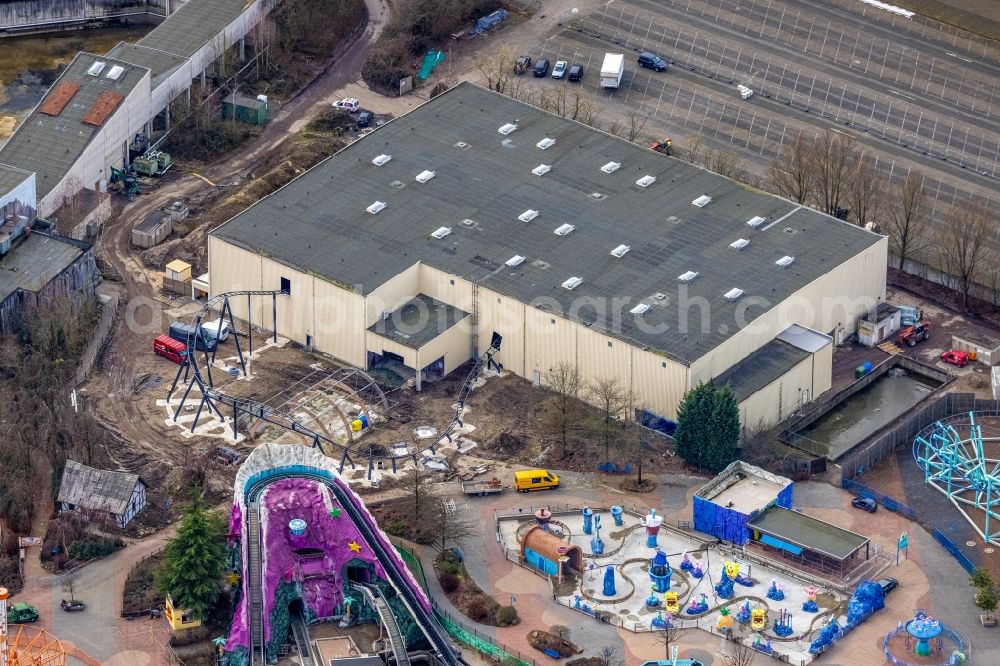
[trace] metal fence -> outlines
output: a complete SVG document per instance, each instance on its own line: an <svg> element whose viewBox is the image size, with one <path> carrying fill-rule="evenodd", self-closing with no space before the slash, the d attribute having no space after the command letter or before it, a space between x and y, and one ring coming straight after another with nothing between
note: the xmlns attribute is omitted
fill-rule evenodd
<svg viewBox="0 0 1000 666"><path fill-rule="evenodd" d="M936 527L933 531L933 536L959 563L970 575L975 568L969 558L962 552L960 548Z"/></svg>

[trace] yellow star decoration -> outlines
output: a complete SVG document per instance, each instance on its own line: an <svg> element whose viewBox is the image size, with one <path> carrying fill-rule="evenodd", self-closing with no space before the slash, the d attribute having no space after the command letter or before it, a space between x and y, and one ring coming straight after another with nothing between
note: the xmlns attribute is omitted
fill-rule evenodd
<svg viewBox="0 0 1000 666"><path fill-rule="evenodd" d="M229 573L226 579L227 584L231 587L235 587L240 581L240 575L234 571Z"/></svg>
<svg viewBox="0 0 1000 666"><path fill-rule="evenodd" d="M356 540L352 540L348 545L350 550L356 553L360 553L362 548L357 542Z"/></svg>

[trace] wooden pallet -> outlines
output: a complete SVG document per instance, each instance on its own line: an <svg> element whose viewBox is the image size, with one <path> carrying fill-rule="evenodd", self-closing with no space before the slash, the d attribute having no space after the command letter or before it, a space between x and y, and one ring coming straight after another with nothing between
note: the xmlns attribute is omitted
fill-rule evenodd
<svg viewBox="0 0 1000 666"><path fill-rule="evenodd" d="M879 349L891 355L901 354L904 351L894 343L890 342L885 342L878 345L877 346Z"/></svg>

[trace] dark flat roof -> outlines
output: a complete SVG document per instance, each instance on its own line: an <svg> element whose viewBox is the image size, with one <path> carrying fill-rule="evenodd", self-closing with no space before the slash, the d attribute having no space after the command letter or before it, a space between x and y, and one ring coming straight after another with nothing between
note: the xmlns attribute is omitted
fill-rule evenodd
<svg viewBox="0 0 1000 666"><path fill-rule="evenodd" d="M39 199L47 195L62 179L71 166L77 161L91 140L100 130L100 126L86 124L83 120L104 92L118 93L126 98L148 73L147 68L107 57L80 52L67 67L50 89L46 96L51 95L61 81L76 82L80 87L55 117L42 113L36 108L21 124L0 151L0 162L25 170L35 172L37 195ZM89 68L97 61L106 63L97 77L87 74ZM122 66L125 71L115 80L106 77L114 65ZM123 101L101 121L101 126L123 106Z"/></svg>
<svg viewBox="0 0 1000 666"><path fill-rule="evenodd" d="M863 536L801 513L779 507L773 507L747 524L748 529L755 530L768 534L781 540L843 561L867 543L869 539Z"/></svg>
<svg viewBox="0 0 1000 666"><path fill-rule="evenodd" d="M168 52L188 59L200 48L214 38L219 31L237 18L251 2L251 0L190 0L178 8L148 34L138 41L138 45Z"/></svg>
<svg viewBox="0 0 1000 666"><path fill-rule="evenodd" d="M31 173L22 169L0 164L0 197L4 196L27 180L31 177ZM25 202L33 207L36 202L33 201L29 202Z"/></svg>
<svg viewBox="0 0 1000 666"><path fill-rule="evenodd" d="M155 89L168 75L185 62L186 58L181 57L160 49L131 43L121 42L108 52L108 56L150 69L152 78L151 85Z"/></svg>
<svg viewBox="0 0 1000 666"><path fill-rule="evenodd" d="M996 349L1000 344L1000 339L985 333L971 329L965 328L953 334L953 337L965 342L987 349Z"/></svg>
<svg viewBox="0 0 1000 666"><path fill-rule="evenodd" d="M735 395L737 402L741 402L779 378L805 359L809 357L810 353L782 340L774 339L713 379L712 383L719 387L729 385Z"/></svg>
<svg viewBox="0 0 1000 666"><path fill-rule="evenodd" d="M354 143L212 232L217 237L337 284L359 285L365 295L418 261L465 278L526 303L544 299L551 308L598 330L689 363L703 356L780 301L877 242L881 237L810 209L748 187L692 165L468 83L462 83ZM607 316L599 317L591 306L569 310L581 297L599 299ZM737 287L745 292L741 303L728 300L724 294ZM684 302L703 297L709 307L682 308ZM572 276L583 280L572 292L560 286ZM690 311L694 323L686 330L680 327L682 313ZM541 212L529 223L517 218L530 208ZM677 277L690 270L700 275L683 286ZM516 254L528 259L514 269L504 264ZM553 232L564 223L577 227L565 237ZM376 200L388 205L375 215L365 211ZM740 252L729 245L742 237L752 242ZM426 184L414 180L425 169L436 173ZM442 225L453 232L439 240L430 235ZM657 181L645 189L635 183L647 174ZM691 202L706 193L713 200L700 208ZM371 161L380 153L393 157L381 167ZM644 315L629 312L640 303L652 304ZM610 253L621 244L631 249L619 259ZM757 215L768 220L756 229L746 223ZM509 136L497 131L507 122L518 126ZM786 269L774 264L783 256L796 258ZM547 137L557 141L544 151L535 145ZM610 161L622 164L610 174L601 171ZM541 164L552 166L543 176L532 173Z"/></svg>
<svg viewBox="0 0 1000 666"><path fill-rule="evenodd" d="M16 242L11 250L0 259L0 302L19 289L34 292L38 291L46 284L71 265L86 251L87 244L34 232L22 240Z"/></svg>
<svg viewBox="0 0 1000 666"><path fill-rule="evenodd" d="M423 294L418 295L370 327L369 330L411 348L418 349L432 340L468 316L466 312Z"/></svg>

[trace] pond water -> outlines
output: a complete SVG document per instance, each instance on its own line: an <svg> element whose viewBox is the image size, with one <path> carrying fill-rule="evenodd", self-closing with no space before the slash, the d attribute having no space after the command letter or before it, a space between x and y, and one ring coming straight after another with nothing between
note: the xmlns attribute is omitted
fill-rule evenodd
<svg viewBox="0 0 1000 666"><path fill-rule="evenodd" d="M836 459L874 432L906 412L933 392L940 384L935 380L898 369L893 369L833 409L800 433L804 436L829 447L829 458Z"/></svg>
<svg viewBox="0 0 1000 666"><path fill-rule="evenodd" d="M0 40L0 51L4 55L0 60L0 143L8 137L15 127L40 100L64 67L80 51L101 54L106 53L120 41L135 42L155 27L149 23L111 28L73 31L64 33L4 38Z"/></svg>

